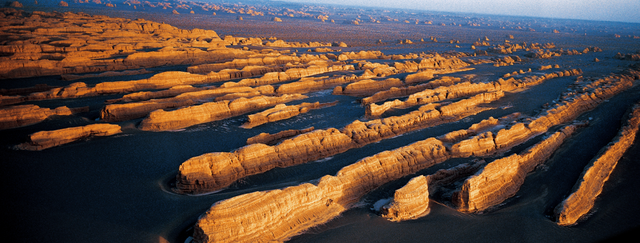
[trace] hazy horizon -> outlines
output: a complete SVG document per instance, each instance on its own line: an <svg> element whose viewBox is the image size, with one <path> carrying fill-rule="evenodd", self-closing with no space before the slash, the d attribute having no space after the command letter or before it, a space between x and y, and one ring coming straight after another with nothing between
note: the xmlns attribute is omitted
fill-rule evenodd
<svg viewBox="0 0 640 243"><path fill-rule="evenodd" d="M487 14L532 17L556 18L567 19L640 23L640 1L632 0L612 0L608 1L596 0L589 0L585 1L577 0L558 1L552 0L546 0L534 1L530 0L520 1L496 0L483 1L471 0L433 1L401 0L396 1L391 4L385 1L377 0L356 0L347 2L336 0L320 0L316 1L304 0L279 0L277 1L304 3L331 4L354 6L384 7L433 11Z"/></svg>

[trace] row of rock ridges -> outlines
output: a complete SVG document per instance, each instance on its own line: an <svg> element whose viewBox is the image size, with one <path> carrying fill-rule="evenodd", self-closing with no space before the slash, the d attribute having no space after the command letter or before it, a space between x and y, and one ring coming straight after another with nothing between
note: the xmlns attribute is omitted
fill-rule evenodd
<svg viewBox="0 0 640 243"><path fill-rule="evenodd" d="M430 175L414 177L403 187L395 191L393 199L388 203L381 207L381 216L389 220L397 222L401 221L417 219L426 215L430 212L429 205L430 200L429 195L432 195L440 185L450 184L461 179L469 176L477 172L485 163L481 161L472 164L464 163L449 169L442 169Z"/></svg>
<svg viewBox="0 0 640 243"><path fill-rule="evenodd" d="M211 72L215 72L220 71L226 69L241 69L248 66L258 66L279 65L283 65L289 63L293 64L296 63L307 63L313 60L322 60L319 56L313 55L301 55L300 57L296 56L276 54L277 55L269 55L262 57L255 57L234 59L234 60L222 63L202 64L188 67L187 71L191 73L198 73L205 74Z"/></svg>
<svg viewBox="0 0 640 243"><path fill-rule="evenodd" d="M50 13L38 12L28 13L21 11L13 12L3 9L3 22L8 23L0 27L0 33L7 37L0 45L0 52L7 54L0 58L0 78L11 78L118 70L172 64L207 62L220 59L220 51L207 52L200 48L224 48L224 44L214 31L197 29L184 30L171 26L141 19L133 20L96 15L92 16L81 13ZM149 48L161 48L161 50L145 52Z"/></svg>
<svg viewBox="0 0 640 243"><path fill-rule="evenodd" d="M452 200L458 207L458 210L466 212L476 212L485 210L502 202L516 194L522 184L527 174L532 171L535 167L548 159L576 129L575 125L570 125L563 128L546 139L531 147L521 154L516 154L496 160L486 165L482 171L471 177L466 180L459 191L454 196Z"/></svg>
<svg viewBox="0 0 640 243"><path fill-rule="evenodd" d="M283 241L307 229L326 222L339 215L351 207L370 191L386 183L417 172L436 164L448 160L450 156L443 142L435 138L429 138L400 148L379 153L361 160L340 170L335 176L327 175L316 181L286 188L281 190L261 191L237 196L214 204L196 223L193 237L199 242L254 242ZM455 180L479 168L477 164L454 171L440 172L433 175L429 181L435 184L448 183L449 179ZM477 123L468 130L483 129L494 121Z"/></svg>
<svg viewBox="0 0 640 243"><path fill-rule="evenodd" d="M138 70L129 70L117 72L118 71L109 71L97 74L86 74L82 75L70 74L65 74L61 75L61 79L66 81L70 81L79 79L92 78L111 77L120 76L135 75L148 74L153 72L145 69L140 69Z"/></svg>
<svg viewBox="0 0 640 243"><path fill-rule="evenodd" d="M145 117L151 112L156 110L183 107L199 104L215 99L228 97L224 95L234 94L236 96L240 93L244 94L243 97L248 98L253 96L272 95L275 89L270 85L253 88L244 86L227 88L220 87L181 93L174 97L159 99L152 99L147 101L119 104L108 104L101 110L100 119L110 122L115 122L135 119Z"/></svg>
<svg viewBox="0 0 640 243"><path fill-rule="evenodd" d="M159 73L147 79L127 81L119 81L99 83L92 87L83 82L76 82L64 87L54 88L47 91L32 93L27 96L20 96L2 97L0 101L10 103L39 100L67 98L74 98L139 91L140 90L165 89L183 85L197 85L223 81L239 78L261 75L269 72L281 70L281 67L246 67L241 70L226 69L216 73L212 72L204 75L178 71L170 71ZM296 73L294 70L290 72Z"/></svg>
<svg viewBox="0 0 640 243"><path fill-rule="evenodd" d="M275 105L292 101L308 98L307 96L298 94L290 94L292 95L270 96L258 96L250 98L246 98L242 97L231 101L226 100L213 102L208 102L200 105L190 106L170 111L165 111L161 109L152 112L139 124L139 129L147 131L164 131L180 129L196 125L219 120L241 115L247 113L275 106Z"/></svg>
<svg viewBox="0 0 640 243"><path fill-rule="evenodd" d="M557 223L560 225L571 225L575 224L592 210L594 206L596 198L599 196L603 189L604 184L608 179L620 159L623 155L634 142L640 123L640 104L635 104L627 122L620 130L618 134L607 146L603 147L595 158L586 166L581 178L574 187L572 194L555 208L555 213L557 217Z"/></svg>
<svg viewBox="0 0 640 243"><path fill-rule="evenodd" d="M55 115L61 116L72 115L73 113L82 112L86 110L85 108L81 108L71 109L65 106L59 107L54 109L46 108L42 108L36 105L29 104L31 105L25 105L11 106L6 108L0 109L0 130L14 128L35 124Z"/></svg>
<svg viewBox="0 0 640 243"><path fill-rule="evenodd" d="M459 157L450 153L443 142L434 138L430 138L392 151L386 151L361 160L340 170L336 176L325 176L316 183L312 184L307 183L285 189L265 192L257 192L236 197L215 204L197 222L194 237L201 242L228 241L260 241L277 240L282 241L306 229L325 222L345 211L368 192L383 184L428 167L436 163L444 161L451 157ZM522 178L539 163L552 154L567 136L575 130L575 125L570 125L530 149L522 155L516 155L502 159L506 163L514 161L534 161L521 165L511 166L505 169L515 171L513 178ZM493 118L470 127L469 131L486 129L496 124ZM517 182L510 186L498 185L490 188L499 188L504 187L504 191L512 192L514 187L520 188ZM469 205L465 192L459 192L455 199ZM491 167L504 168L494 161L494 165L484 169L480 174L492 171ZM466 136L457 133L446 137L452 137L455 141ZM508 198L509 193L496 193L496 198ZM515 143L508 146L514 146L523 142L523 140L509 140ZM495 202L495 198L479 197L484 200ZM607 87L600 82L601 86L616 90L615 86ZM473 203L475 210L479 203ZM478 188L476 187L466 186L466 188Z"/></svg>
<svg viewBox="0 0 640 243"><path fill-rule="evenodd" d="M639 61L640 61L640 50L638 53L634 53L622 54L618 52L614 57L614 58L622 60Z"/></svg>
<svg viewBox="0 0 640 243"><path fill-rule="evenodd" d="M407 108L413 106L436 102L448 99L453 99L484 92L507 91L513 91L517 89L521 89L537 85L547 80L558 77L579 75L583 72L578 69L574 69L545 74L542 76L528 76L520 79L516 79L512 77L506 80L501 78L497 81L485 83L483 82L475 83L467 82L457 83L452 85L439 87L434 89L423 89L419 91L423 86L418 85L406 88L407 92L418 91L412 94L404 101L397 100L385 102L381 106L374 103L366 104L365 111L366 115L372 117L380 116L389 109L396 108ZM386 94L390 97L396 96L396 91L390 91L382 93L373 100L382 100Z"/></svg>
<svg viewBox="0 0 640 243"><path fill-rule="evenodd" d="M267 145L275 145L282 141L296 136L302 134L310 132L314 130L314 127L311 127L303 129L293 129L281 131L277 133L273 134L265 133L261 133L255 136L248 138L246 143L249 145L259 143Z"/></svg>
<svg viewBox="0 0 640 243"><path fill-rule="evenodd" d="M42 131L30 134L27 142L14 146L14 149L37 151L58 146L80 140L91 137L100 136L109 136L121 133L121 128L119 125L111 124L93 124L84 126L67 128L49 131Z"/></svg>
<svg viewBox="0 0 640 243"><path fill-rule="evenodd" d="M423 91L427 89L433 89L442 86L450 86L456 83L462 82L464 79L455 77L448 76L444 76L439 78L428 82L415 85L408 86L402 87L393 87L388 90L379 91L372 95L364 98L360 101L362 105L366 105L386 100L393 98L406 97L413 94ZM430 71L423 71L412 75L420 75L425 74L423 82L424 81L430 80L429 76L433 77ZM415 76L410 78L411 75L409 75L405 78L405 82L416 79Z"/></svg>
<svg viewBox="0 0 640 243"><path fill-rule="evenodd" d="M432 138L390 151L386 151L363 159L342 169L334 176L326 175L313 184L307 183L290 187L280 190L262 191L246 194L215 203L198 221L194 229L194 239L199 242L256 242L283 241L309 228L326 222L339 215L348 209L367 193L385 183L428 167L447 159L446 150L438 140Z"/></svg>
<svg viewBox="0 0 640 243"><path fill-rule="evenodd" d="M241 178L270 170L276 167L286 167L317 160L343 152L352 148L359 147L411 131L452 121L477 113L486 109L478 107L479 104L492 102L505 95L500 92L482 94L441 107L427 105L418 110L405 115L362 122L357 120L340 130L333 128L325 130L318 130L285 140L274 146L269 146L256 144L243 147L232 153L226 152L211 153L192 158L186 161L180 166L176 186L178 191L182 193L193 194L205 193L222 189ZM220 162L220 157L227 158L231 162Z"/></svg>
<svg viewBox="0 0 640 243"><path fill-rule="evenodd" d="M323 108L336 105L338 101L334 101L336 102L324 103L317 102L313 103L302 102L301 104L288 106L285 104L279 104L274 107L258 113L248 115L248 121L241 127L248 129L264 124L277 121L286 119L311 111L311 110Z"/></svg>
<svg viewBox="0 0 640 243"><path fill-rule="evenodd" d="M331 65L334 64L324 61L311 61L309 66L298 68L289 68L282 72L270 72L266 73L261 77L243 79L237 82L228 82L223 85L227 87L236 86L255 86L279 83L283 82L292 81L304 77L326 73L330 72L354 70L353 65Z"/></svg>

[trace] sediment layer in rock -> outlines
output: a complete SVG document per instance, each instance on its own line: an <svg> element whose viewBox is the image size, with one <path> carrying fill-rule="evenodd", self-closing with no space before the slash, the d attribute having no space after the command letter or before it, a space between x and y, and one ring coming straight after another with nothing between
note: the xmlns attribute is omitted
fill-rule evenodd
<svg viewBox="0 0 640 243"><path fill-rule="evenodd" d="M210 102L199 105L186 107L171 111L157 110L150 113L148 117L143 120L139 126L140 130L151 131L163 131L180 129L195 125L224 119L267 108L283 103L308 98L307 96L296 94L271 97L272 96L261 96L250 98L240 98L230 101L226 100L224 101Z"/></svg>
<svg viewBox="0 0 640 243"><path fill-rule="evenodd" d="M119 125L111 124L93 124L85 126L67 128L49 131L42 131L30 134L27 142L14 146L15 149L37 151L58 146L91 137L100 136L109 136L121 133L121 128Z"/></svg>
<svg viewBox="0 0 640 243"><path fill-rule="evenodd" d="M574 225L588 213L594 207L595 201L602 191L605 183L623 155L634 142L640 123L640 104L636 104L633 108L628 120L625 125L621 128L617 136L606 147L602 148L596 157L586 166L581 178L574 187L572 194L556 207L555 211L558 225Z"/></svg>

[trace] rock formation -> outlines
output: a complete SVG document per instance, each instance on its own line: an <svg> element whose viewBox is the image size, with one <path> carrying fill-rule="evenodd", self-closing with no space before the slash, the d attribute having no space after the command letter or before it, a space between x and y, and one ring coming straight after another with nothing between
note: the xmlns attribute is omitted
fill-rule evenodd
<svg viewBox="0 0 640 243"><path fill-rule="evenodd" d="M516 193L524 182L526 175L552 155L558 148L577 128L573 125L569 125L528 149L521 154L516 154L496 160L486 165L482 171L466 180L460 190L454 197L454 202L459 206L458 210L466 212L474 212L483 211L502 202L511 197Z"/></svg>
<svg viewBox="0 0 640 243"><path fill-rule="evenodd" d="M416 111L400 116L362 122L357 120L340 130L333 128L325 130L318 130L300 135L291 139L285 140L275 146L269 146L257 144L245 146L232 153L211 153L192 158L186 161L180 166L176 187L178 192L190 194L201 194L222 189L239 179L247 176L267 171L277 167L286 167L317 160L346 151L350 149L363 146L412 131L461 119L487 109L478 107L478 105L494 101L504 96L503 92L496 92L477 95L471 98L452 103L441 107L427 105ZM185 115L159 111L170 115L164 116L173 119L192 119ZM251 151L252 156L244 156ZM146 126L145 121L140 126ZM154 116L155 110L149 117Z"/></svg>
<svg viewBox="0 0 640 243"><path fill-rule="evenodd" d="M395 192L393 199L390 203L382 207L381 211L382 216L392 221L401 221L419 218L430 213L429 204L429 188L428 181L425 176L419 176L410 180L406 185Z"/></svg>
<svg viewBox="0 0 640 243"><path fill-rule="evenodd" d="M69 143L90 137L99 136L109 136L121 133L121 128L119 125L109 124L93 124L85 126L67 128L49 131L42 131L31 134L28 141L24 143L15 146L14 149L37 151Z"/></svg>
<svg viewBox="0 0 640 243"><path fill-rule="evenodd" d="M261 133L253 137L247 139L247 145L258 143L261 143L267 145L275 145L283 140L291 138L298 135L313 131L316 128L312 127L303 129L293 130L294 129L282 131L275 134Z"/></svg>
<svg viewBox="0 0 640 243"><path fill-rule="evenodd" d="M318 109L335 105L337 101L329 103L321 103L317 102L313 103L306 103L306 102L296 105L288 106L284 104L277 104L274 108L268 109L262 112L253 114L248 116L248 122L242 125L243 128L249 129L269 122L273 122L290 118L307 112L311 110Z"/></svg>
<svg viewBox="0 0 640 243"><path fill-rule="evenodd" d="M71 109L65 106L59 107L54 109L42 108L36 105L18 105L0 109L0 130L25 126L38 123L52 116L57 115L59 116L70 115L76 112L80 112L86 110L83 108Z"/></svg>
<svg viewBox="0 0 640 243"><path fill-rule="evenodd" d="M145 117L151 112L160 109L165 109L183 107L203 103L203 101L211 100L225 95L237 93L250 94L243 97L267 95L273 94L273 86L263 86L254 88L248 87L214 88L183 93L171 98L156 99L141 102L118 104L110 104L105 106L101 111L100 118L106 121L113 122L122 121Z"/></svg>
<svg viewBox="0 0 640 243"><path fill-rule="evenodd" d="M247 56L247 52L239 50L225 49L222 41L214 31L197 29L189 30L182 30L169 25L140 19L134 20L101 16L92 16L81 13L48 13L40 12L28 13L3 9L2 22L11 25L20 25L26 28L5 28L1 31L4 36L23 36L17 39L9 39L0 46L0 52L4 53L0 60L0 78L13 78L122 70L150 67L172 64L195 64L214 61L232 57ZM149 51L150 48L159 48L155 51ZM61 1L61 6L68 4Z"/></svg>
<svg viewBox="0 0 640 243"><path fill-rule="evenodd" d="M596 157L586 166L581 178L574 187L573 192L569 197L556 207L555 211L558 225L571 225L575 224L589 212L593 207L596 199L602 191L604 184L608 179L620 159L627 150L634 142L640 123L640 104L636 104L633 108L628 120L624 126L620 130L617 136L606 147L602 148Z"/></svg>
<svg viewBox="0 0 640 243"><path fill-rule="evenodd" d="M311 227L328 221L347 210L368 192L387 182L391 181L441 162L447 159L446 150L438 140L432 138L390 151L386 151L363 159L342 169L334 176L327 175L323 177L315 184L307 183L278 190L254 192L218 202L211 207L197 222L194 231L194 239L199 242L218 242L222 241L245 242L283 241Z"/></svg>
<svg viewBox="0 0 640 243"><path fill-rule="evenodd" d="M376 117L381 115L388 110L394 108L407 108L413 106L471 95L485 92L496 91L512 91L537 85L547 80L558 77L577 75L581 74L582 70L575 69L551 73L541 76L530 76L519 79L511 78L507 80L500 79L497 81L486 83L481 82L479 83L463 82L447 86L443 86L433 89L424 89L427 85L423 86L419 85L402 89L398 89L380 92L373 96L363 99L363 102L368 103L365 111L368 117ZM396 100L387 102L382 105L377 105L372 102L401 95L399 94L415 92L408 97L405 101Z"/></svg>
<svg viewBox="0 0 640 243"><path fill-rule="evenodd" d="M244 114L250 112L274 106L281 103L307 98L307 96L296 94L284 95L275 97L265 96L259 96L251 98L240 98L230 101L226 100L224 101L210 102L195 106L191 106L171 111L157 110L150 113L148 117L143 120L139 126L140 130L151 131L163 131L180 129L199 124L210 122Z"/></svg>

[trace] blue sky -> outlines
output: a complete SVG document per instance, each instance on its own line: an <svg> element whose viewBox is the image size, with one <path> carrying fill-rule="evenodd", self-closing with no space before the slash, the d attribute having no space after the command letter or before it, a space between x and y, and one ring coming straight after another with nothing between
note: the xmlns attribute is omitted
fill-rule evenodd
<svg viewBox="0 0 640 243"><path fill-rule="evenodd" d="M439 11L476 13L506 15L540 17L595 20L627 22L640 23L640 0L519 0L429 0L396 0L392 1L386 0L352 0L348 1L342 0L284 0L282 1L295 2L326 3L362 6L388 7Z"/></svg>

